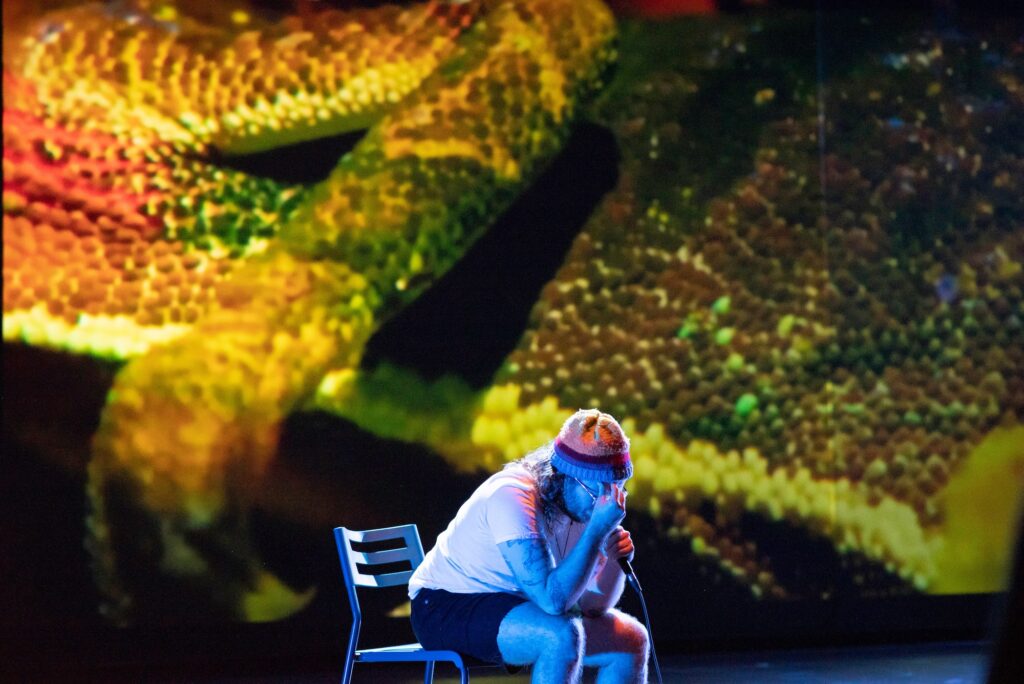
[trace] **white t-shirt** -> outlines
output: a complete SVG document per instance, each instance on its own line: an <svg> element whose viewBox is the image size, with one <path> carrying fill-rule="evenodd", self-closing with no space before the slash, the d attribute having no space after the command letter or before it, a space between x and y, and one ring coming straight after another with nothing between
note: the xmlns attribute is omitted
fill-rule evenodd
<svg viewBox="0 0 1024 684"><path fill-rule="evenodd" d="M445 531L438 536L435 546L428 553L409 581L409 597L414 598L421 588L440 589L455 593L505 592L524 596L497 545L516 539L544 538L556 565L569 553L582 534L584 524L574 523L562 512L555 513L549 525L543 514L534 476L522 465L513 465L494 474L481 484L459 510ZM601 558L595 569L595 576L605 564Z"/></svg>

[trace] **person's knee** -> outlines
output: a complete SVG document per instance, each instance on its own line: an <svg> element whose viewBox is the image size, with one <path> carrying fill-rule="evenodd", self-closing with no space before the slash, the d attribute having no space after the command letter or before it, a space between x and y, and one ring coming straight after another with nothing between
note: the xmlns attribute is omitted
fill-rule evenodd
<svg viewBox="0 0 1024 684"><path fill-rule="evenodd" d="M623 650L646 661L650 646L649 634L645 626L633 617L625 614L619 615L617 630L622 636L622 642Z"/></svg>
<svg viewBox="0 0 1024 684"><path fill-rule="evenodd" d="M555 621L552 631L552 638L554 646L559 656L567 660L578 660L582 658L585 646L585 634L582 622L577 618L568 618Z"/></svg>

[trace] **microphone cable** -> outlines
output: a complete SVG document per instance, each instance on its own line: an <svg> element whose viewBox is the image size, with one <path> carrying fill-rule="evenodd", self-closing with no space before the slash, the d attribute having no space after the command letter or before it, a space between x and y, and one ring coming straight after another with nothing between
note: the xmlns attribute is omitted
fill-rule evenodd
<svg viewBox="0 0 1024 684"><path fill-rule="evenodd" d="M624 558L618 558L619 562L625 574L626 579L635 592L640 601L641 606L648 634L651 656L654 666L658 684L663 684L663 680L661 671L654 644L654 640L647 607L641 587L629 562Z"/></svg>

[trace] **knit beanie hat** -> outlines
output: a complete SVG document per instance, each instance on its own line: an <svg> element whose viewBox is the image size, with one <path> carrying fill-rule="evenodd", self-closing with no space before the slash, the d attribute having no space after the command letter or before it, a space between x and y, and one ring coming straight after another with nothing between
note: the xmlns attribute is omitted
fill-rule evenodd
<svg viewBox="0 0 1024 684"><path fill-rule="evenodd" d="M596 409L581 409L565 421L554 443L552 464L555 469L570 476L591 481L610 482L625 480L632 476L633 471L629 450L629 441L618 422L611 416Z"/></svg>

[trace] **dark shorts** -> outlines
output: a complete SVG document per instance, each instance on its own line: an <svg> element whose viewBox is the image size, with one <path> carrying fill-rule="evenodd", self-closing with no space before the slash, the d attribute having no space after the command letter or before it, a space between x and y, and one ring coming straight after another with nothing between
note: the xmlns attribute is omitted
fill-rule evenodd
<svg viewBox="0 0 1024 684"><path fill-rule="evenodd" d="M442 649L455 651L490 663L503 664L497 641L498 630L502 621L511 609L527 601L524 597L506 593L484 593L462 594L432 589L421 589L412 602L411 622L418 640L424 648L432 650Z"/></svg>

